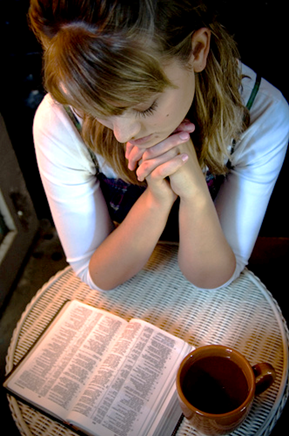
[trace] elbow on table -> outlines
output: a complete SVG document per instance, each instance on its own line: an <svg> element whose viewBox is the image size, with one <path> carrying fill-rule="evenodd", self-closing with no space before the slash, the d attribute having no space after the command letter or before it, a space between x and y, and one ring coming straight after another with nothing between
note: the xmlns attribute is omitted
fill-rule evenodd
<svg viewBox="0 0 289 436"><path fill-rule="evenodd" d="M89 285L91 289L96 290L102 292L107 292L115 290L120 283L116 285L110 286L98 286L95 282L91 277L90 272L89 274L89 280L88 285Z"/></svg>
<svg viewBox="0 0 289 436"><path fill-rule="evenodd" d="M111 286L110 288L100 287L96 284L92 278L89 270L89 266L87 265L84 266L80 269L75 268L75 265L74 265L70 263L70 264L74 271L77 277L84 283L89 286L89 288L96 291L105 292L111 291L115 289L116 287Z"/></svg>
<svg viewBox="0 0 289 436"><path fill-rule="evenodd" d="M238 264L237 264L235 256L233 255L224 266L224 263L210 266L210 264L206 265L202 268L195 269L191 266L187 265L183 265L179 260L179 267L181 271L188 281L192 283L195 287L201 290L209 290L211 291L216 290L228 285L240 275L241 270L243 270L244 266L240 269Z"/></svg>

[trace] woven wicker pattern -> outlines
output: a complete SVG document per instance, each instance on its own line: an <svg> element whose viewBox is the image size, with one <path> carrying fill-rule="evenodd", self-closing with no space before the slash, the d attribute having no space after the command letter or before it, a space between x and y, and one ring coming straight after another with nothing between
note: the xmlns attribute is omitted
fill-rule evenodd
<svg viewBox="0 0 289 436"><path fill-rule="evenodd" d="M76 299L107 310L128 320L133 317L141 318L156 325L196 346L215 343L224 344L238 350L245 355L252 365L262 361L267 361L275 367L277 374L277 381L268 391L256 398L249 416L242 426L232 434L238 436L269 435L283 408L288 396L288 330L279 308L269 292L251 272L246 269L233 284L218 291L199 291L185 279L177 266L177 247L168 245L158 245L146 266L139 274L113 291L102 293L93 291L76 277L70 267L61 271L42 287L25 310L14 332L7 357L6 372L10 371L30 348L66 299ZM32 436L76 435L75 433L24 404L9 396L10 407L21 435ZM184 418L178 431L177 436L199 435Z"/></svg>

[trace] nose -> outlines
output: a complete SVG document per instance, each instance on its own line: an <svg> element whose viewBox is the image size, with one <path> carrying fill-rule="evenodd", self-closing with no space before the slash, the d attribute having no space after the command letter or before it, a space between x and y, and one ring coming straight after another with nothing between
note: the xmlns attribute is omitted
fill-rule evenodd
<svg viewBox="0 0 289 436"><path fill-rule="evenodd" d="M141 125L140 121L126 115L121 115L119 116L115 116L113 120L113 130L115 137L119 142L124 143L129 142L127 141L131 140L137 136L141 129Z"/></svg>

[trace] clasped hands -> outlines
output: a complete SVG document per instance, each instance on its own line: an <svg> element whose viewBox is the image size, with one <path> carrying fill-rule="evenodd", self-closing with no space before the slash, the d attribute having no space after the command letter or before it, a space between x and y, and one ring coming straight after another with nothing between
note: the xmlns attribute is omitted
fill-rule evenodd
<svg viewBox="0 0 289 436"><path fill-rule="evenodd" d="M132 171L136 170L136 174L139 181L147 180L148 186L156 185L164 187L164 183L170 187L176 195L182 197L189 194L194 184L194 179L199 178L202 173L199 166L193 144L189 135L195 130L194 124L185 119L169 137L153 146L146 149L127 143L125 156L128 162L128 168Z"/></svg>

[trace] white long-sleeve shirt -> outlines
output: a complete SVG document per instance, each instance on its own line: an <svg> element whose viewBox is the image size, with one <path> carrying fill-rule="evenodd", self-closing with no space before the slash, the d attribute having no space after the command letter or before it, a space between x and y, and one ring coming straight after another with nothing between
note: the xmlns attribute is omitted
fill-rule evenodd
<svg viewBox="0 0 289 436"><path fill-rule="evenodd" d="M99 289L93 282L89 273L90 258L98 246L112 230L112 225L104 198L96 174L96 169L89 153L78 132L61 105L57 104L48 93L39 106L35 116L33 131L38 166L56 228L68 261L78 276L93 289ZM250 112L251 118L250 125L236 145L231 158L232 168L221 187L215 204L223 231L236 257L237 263L236 270L227 284L236 278L247 264L259 232L271 194L283 163L289 138L289 106L280 92L263 78L258 93ZM241 94L245 105L255 84L256 74L249 68L242 65L243 80ZM100 169L107 177L116 177L115 172L105 164L101 157L97 156Z"/></svg>

